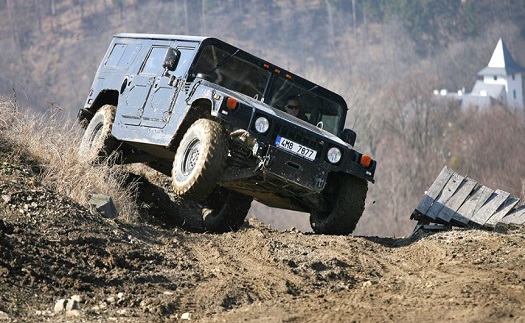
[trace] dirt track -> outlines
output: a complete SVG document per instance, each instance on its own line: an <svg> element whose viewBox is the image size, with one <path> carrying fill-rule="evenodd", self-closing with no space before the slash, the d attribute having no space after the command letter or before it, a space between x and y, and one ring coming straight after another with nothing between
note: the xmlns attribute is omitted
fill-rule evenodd
<svg viewBox="0 0 525 323"><path fill-rule="evenodd" d="M200 322L370 322L399 321L510 322L525 321L525 248L525 231L518 229L495 232L469 231L452 231L433 234L422 232L410 238L389 238L346 236L322 236L293 231L279 232L251 219L238 232L219 235L189 232L159 225L159 221L145 214L141 223L129 224L104 218L39 185L35 175L36 168L24 163L5 162L0 157L0 322L50 321L119 322L172 321L185 318ZM79 300L78 309L56 314L54 308L58 300L74 297Z"/></svg>

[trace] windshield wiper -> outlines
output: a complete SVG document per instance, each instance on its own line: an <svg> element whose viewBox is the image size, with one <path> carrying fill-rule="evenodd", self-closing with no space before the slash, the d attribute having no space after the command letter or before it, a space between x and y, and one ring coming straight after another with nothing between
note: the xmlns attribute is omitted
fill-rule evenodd
<svg viewBox="0 0 525 323"><path fill-rule="evenodd" d="M305 94L310 92L319 87L319 85L316 85L314 86L308 90L305 91L297 95L297 97L299 97Z"/></svg>
<svg viewBox="0 0 525 323"><path fill-rule="evenodd" d="M236 51L218 63L216 65L210 72L210 73L214 72L214 71L225 63L234 56L241 50L237 49Z"/></svg>

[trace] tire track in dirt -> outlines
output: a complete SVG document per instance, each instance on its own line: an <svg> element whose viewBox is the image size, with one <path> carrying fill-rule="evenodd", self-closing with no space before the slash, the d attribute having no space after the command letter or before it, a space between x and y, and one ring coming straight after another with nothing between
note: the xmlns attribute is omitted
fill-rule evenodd
<svg viewBox="0 0 525 323"><path fill-rule="evenodd" d="M180 305L185 308L201 311L205 310L210 313L219 312L233 308L241 304L270 299L281 295L294 293L294 288L303 284L302 279L292 273L287 265L279 262L273 255L272 239L268 239L263 229L249 228L239 232L220 235L210 234L194 235L185 238L183 244L190 258L195 259L202 276L195 289L180 300Z"/></svg>

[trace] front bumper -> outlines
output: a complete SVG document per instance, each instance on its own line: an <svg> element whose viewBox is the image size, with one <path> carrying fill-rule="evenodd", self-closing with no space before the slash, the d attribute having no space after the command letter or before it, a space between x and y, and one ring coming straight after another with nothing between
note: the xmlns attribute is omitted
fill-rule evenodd
<svg viewBox="0 0 525 323"><path fill-rule="evenodd" d="M278 148L270 146L265 157L265 166L262 170L266 176L276 177L289 186L292 185L297 185L309 191L320 193L324 188L327 181L328 171L322 167L301 157L293 155Z"/></svg>

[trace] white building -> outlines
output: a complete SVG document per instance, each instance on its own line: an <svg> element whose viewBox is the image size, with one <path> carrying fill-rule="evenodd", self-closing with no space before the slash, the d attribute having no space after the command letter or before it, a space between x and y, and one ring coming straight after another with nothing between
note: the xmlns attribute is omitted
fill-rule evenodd
<svg viewBox="0 0 525 323"><path fill-rule="evenodd" d="M523 96L522 73L525 68L515 62L506 45L500 38L493 53L488 65L477 73L483 78L476 81L471 93L452 94L442 93L441 94L461 100L461 107L467 107L472 106L480 108L488 107L493 104L506 104L511 108L519 108L523 109L524 105Z"/></svg>

